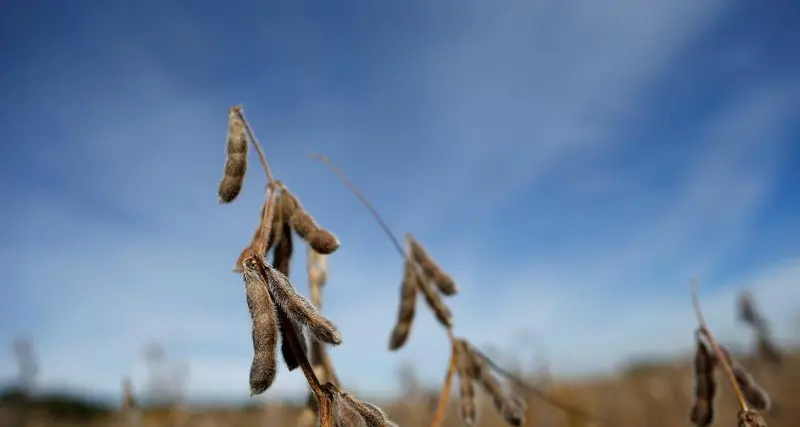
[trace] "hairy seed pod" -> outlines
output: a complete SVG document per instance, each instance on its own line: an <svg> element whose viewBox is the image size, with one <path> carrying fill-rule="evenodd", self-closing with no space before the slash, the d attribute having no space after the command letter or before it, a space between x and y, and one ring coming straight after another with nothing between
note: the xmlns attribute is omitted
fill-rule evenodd
<svg viewBox="0 0 800 427"><path fill-rule="evenodd" d="M696 337L696 349L693 367L694 387L693 400L690 413L690 421L697 427L706 427L712 423L714 416L714 402L716 394L717 385L714 376L714 372L716 365L715 359L712 355L707 347L699 336Z"/></svg>
<svg viewBox="0 0 800 427"><path fill-rule="evenodd" d="M293 245L290 225L282 219L283 213L278 209L275 216L277 220L274 223L276 233L272 233L278 240L273 252L273 266L279 271L287 277L289 276L291 259L293 252ZM286 314L279 310L278 316L278 320L281 336L281 352L285 363L289 371L296 369L300 364L298 357L295 355L290 343L289 333L294 333L297 338L296 342L300 344L302 351L307 355L307 345L304 333L304 329L302 325L292 321Z"/></svg>
<svg viewBox="0 0 800 427"><path fill-rule="evenodd" d="M308 265L308 275L311 286L318 291L327 283L327 255L318 253L309 246L308 249L307 259ZM320 308L321 301L314 301L312 297L312 302Z"/></svg>
<svg viewBox="0 0 800 427"><path fill-rule="evenodd" d="M413 269L413 264L406 262L404 266L404 270L400 294L400 302L398 310L397 320L390 338L389 349L394 351L402 347L407 340L414 320L418 288L416 275Z"/></svg>
<svg viewBox="0 0 800 427"><path fill-rule="evenodd" d="M437 286L441 293L448 296L455 295L458 291L457 287L453 278L446 273L433 259L419 242L414 239L410 234L406 234L406 238L409 244L411 257L421 266L423 270Z"/></svg>
<svg viewBox="0 0 800 427"><path fill-rule="evenodd" d="M459 400L460 414L463 421L468 427L474 426L477 418L477 411L474 384L475 378L472 374L474 370L472 359L468 353L469 349L464 346L464 340L457 340L454 346L456 353L456 367L459 384Z"/></svg>
<svg viewBox="0 0 800 427"><path fill-rule="evenodd" d="M755 410L764 411L768 411L771 406L771 399L769 395L755 380L743 366L733 359L727 349L721 347L724 356L727 360L731 367L736 381L745 399Z"/></svg>
<svg viewBox="0 0 800 427"><path fill-rule="evenodd" d="M219 185L218 194L220 203L229 203L235 199L241 191L247 167L248 142L245 132L245 126L240 116L241 106L234 106L229 109L228 118L227 155L223 177Z"/></svg>
<svg viewBox="0 0 800 427"><path fill-rule="evenodd" d="M298 234L302 238L317 252L326 255L332 253L338 249L340 245L338 238L334 235L325 229L320 227L312 216L305 209L299 200L296 195L292 194L288 189L284 188L284 196L291 198L286 201L286 208L293 213L289 216L292 227ZM290 209L293 204L295 209Z"/></svg>
<svg viewBox="0 0 800 427"><path fill-rule="evenodd" d="M512 426L522 426L525 422L525 416L526 404L519 396L511 395L510 396L506 396L500 409L500 413L508 424Z"/></svg>
<svg viewBox="0 0 800 427"><path fill-rule="evenodd" d="M469 378L460 374L458 375L459 387L459 408L462 421L469 427L474 426L477 418L477 408L475 402L474 382Z"/></svg>
<svg viewBox="0 0 800 427"><path fill-rule="evenodd" d="M278 320L281 336L281 353L288 370L292 371L300 366L299 358L295 355L290 343L288 335L291 333L296 335L296 341L300 346L301 350L307 354L307 341L305 335L305 328L301 325L291 320L282 310L278 310Z"/></svg>
<svg viewBox="0 0 800 427"><path fill-rule="evenodd" d="M482 375L482 371L488 369L484 360L466 339L461 339L457 342L460 346L459 351L460 351L459 355L464 358L463 367L464 369L468 369L470 377L475 381Z"/></svg>
<svg viewBox="0 0 800 427"><path fill-rule="evenodd" d="M770 338L768 325L766 320L756 308L752 294L748 292L743 292L739 298L739 318L753 328L756 332L757 344L757 353L761 358L774 365L779 366L782 361L782 355L778 347Z"/></svg>
<svg viewBox="0 0 800 427"><path fill-rule="evenodd" d="M706 400L694 400L691 407L690 416L690 420L693 425L700 427L709 426L713 420L715 413L714 406L714 402Z"/></svg>
<svg viewBox="0 0 800 427"><path fill-rule="evenodd" d="M270 265L262 257L262 264L266 272L270 292L277 307L285 312L291 320L305 326L313 337L325 343L337 345L342 343L342 336L335 324L325 317L304 297L296 291L287 277Z"/></svg>
<svg viewBox="0 0 800 427"><path fill-rule="evenodd" d="M339 392L340 400L348 406L354 408L359 415L361 416L367 427L390 427L395 426L381 409L375 405L360 400L351 394L346 392Z"/></svg>
<svg viewBox="0 0 800 427"><path fill-rule="evenodd" d="M335 393L332 400L335 423L335 427L367 427L366 421L356 408L350 401L344 399L340 394Z"/></svg>
<svg viewBox="0 0 800 427"><path fill-rule="evenodd" d="M477 378L478 382L486 392L490 396L497 411L502 414L503 407L506 403L506 398L501 386L495 377L494 377L489 369L481 368L481 375Z"/></svg>
<svg viewBox="0 0 800 427"><path fill-rule="evenodd" d="M417 287L421 292L428 305L434 313L438 321L445 327L452 327L453 323L452 313L442 299L441 295L436 290L428 277L418 271L415 264L408 267L408 268L412 269L416 278Z"/></svg>
<svg viewBox="0 0 800 427"><path fill-rule="evenodd" d="M500 383L493 375L491 370L484 359L473 350L470 344L466 341L462 340L461 347L471 362L471 373L484 390L492 399L494 405L497 411L509 425L516 426L521 426L525 421L525 404L519 397L507 394L503 389ZM464 369L470 368L465 364Z"/></svg>
<svg viewBox="0 0 800 427"><path fill-rule="evenodd" d="M248 308L250 313L252 325L252 338L254 353L250 371L250 396L261 394L270 387L275 378L277 369L276 354L276 349L278 337L278 326L275 308L266 284L261 275L259 267L253 259L246 259L243 265L243 274Z"/></svg>
<svg viewBox="0 0 800 427"><path fill-rule="evenodd" d="M755 302L751 293L747 292L742 292L739 297L738 311L739 319L758 330L764 326L763 318L755 307Z"/></svg>
<svg viewBox="0 0 800 427"><path fill-rule="evenodd" d="M281 196L278 200L278 206L277 210L284 221L288 221L298 208L299 204L297 199L283 184L282 189Z"/></svg>
<svg viewBox="0 0 800 427"><path fill-rule="evenodd" d="M757 352L760 358L774 365L779 366L781 365L783 360L782 353L774 342L770 338L763 334L758 334L757 339Z"/></svg>

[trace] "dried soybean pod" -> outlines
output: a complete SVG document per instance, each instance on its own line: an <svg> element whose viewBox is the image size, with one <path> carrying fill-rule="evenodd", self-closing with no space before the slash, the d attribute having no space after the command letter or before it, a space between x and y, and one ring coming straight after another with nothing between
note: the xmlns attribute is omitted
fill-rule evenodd
<svg viewBox="0 0 800 427"><path fill-rule="evenodd" d="M475 374L478 382L491 398L496 409L508 424L514 426L521 426L525 421L525 404L519 399L514 396L510 396L506 394L498 380L492 374L491 370L484 359L473 352L468 342L464 341L464 347L470 356L473 366L473 374Z"/></svg>
<svg viewBox="0 0 800 427"><path fill-rule="evenodd" d="M419 242L415 240L411 234L407 233L406 238L409 244L410 248L411 257L421 266L423 270L437 286L441 293L448 296L455 295L458 291L455 281L438 265Z"/></svg>
<svg viewBox="0 0 800 427"><path fill-rule="evenodd" d="M307 271L310 283L312 295L312 302L320 308L321 306L321 290L327 282L327 255L318 253L309 246L307 253Z"/></svg>
<svg viewBox="0 0 800 427"><path fill-rule="evenodd" d="M235 199L241 191L247 167L247 163L248 143L243 122L240 116L241 106L233 106L229 109L228 118L227 155L223 177L219 185L218 194L220 203L229 203Z"/></svg>
<svg viewBox="0 0 800 427"><path fill-rule="evenodd" d="M266 272L270 293L273 297L276 306L287 314L290 319L306 327L314 338L326 343L337 345L342 343L342 336L335 324L325 317L304 297L296 291L287 277L270 265L262 257L262 264Z"/></svg>
<svg viewBox="0 0 800 427"><path fill-rule="evenodd" d="M499 413L505 417L504 409L507 405L506 401L506 397L499 382L497 380L492 374L490 370L484 367L481 367L481 374L478 378L478 382L491 398L496 409Z"/></svg>
<svg viewBox="0 0 800 427"><path fill-rule="evenodd" d="M351 394L346 392L340 392L340 396L345 403L346 401L348 405L356 410L361 416L367 427L391 427L396 425L391 422L383 411L375 405L359 400Z"/></svg>
<svg viewBox="0 0 800 427"><path fill-rule="evenodd" d="M273 227L277 225L277 228L273 228L273 233L270 235L275 237L278 240L273 249L273 261L272 266L283 274L288 277L290 272L291 259L293 254L293 243L292 239L291 228L287 222L282 220L281 215L277 211L275 217L277 220L273 222Z"/></svg>
<svg viewBox="0 0 800 427"><path fill-rule="evenodd" d="M690 420L696 427L706 427L712 423L714 416L714 403L717 387L714 376L714 372L716 365L715 359L698 334L696 337L696 350L693 367L694 389L693 400L690 415Z"/></svg>
<svg viewBox="0 0 800 427"><path fill-rule="evenodd" d="M390 338L389 349L394 351L402 347L407 340L413 323L418 290L417 289L416 277L412 264L407 262L404 266L404 271L401 286L401 297L398 310L397 321Z"/></svg>
<svg viewBox="0 0 800 427"><path fill-rule="evenodd" d="M777 345L770 339L766 336L760 333L757 337L757 352L761 358L776 366L780 366L783 360L782 354Z"/></svg>
<svg viewBox="0 0 800 427"><path fill-rule="evenodd" d="M252 338L254 353L250 371L250 392L251 396L260 394L269 388L275 379L277 369L276 354L276 349L278 337L278 327L275 308L266 284L262 277L256 261L248 258L243 263L242 267L248 308L250 313L252 325Z"/></svg>
<svg viewBox="0 0 800 427"><path fill-rule="evenodd" d="M307 353L307 340L304 333L305 328L291 320L283 311L279 310L278 315L278 321L281 334L281 351L283 358L288 370L292 371L301 365L291 346L287 335L290 333L295 333L297 337L297 341L300 345L302 350Z"/></svg>
<svg viewBox="0 0 800 427"><path fill-rule="evenodd" d="M417 287L420 290L429 306L434 313L438 321L445 327L452 327L453 322L452 317L452 313L444 302L439 294L426 276L418 271L415 265L411 264L408 268L412 269L416 278ZM412 262L414 261L406 261L406 263Z"/></svg>
<svg viewBox="0 0 800 427"><path fill-rule="evenodd" d="M731 367L736 381L739 386L746 401L756 410L769 410L771 406L771 399L767 392L763 389L742 365L732 358L727 348L721 347L724 356L727 360Z"/></svg>
<svg viewBox="0 0 800 427"><path fill-rule="evenodd" d="M332 253L339 248L340 244L338 238L326 229L320 227L311 215L305 209L300 202L297 196L285 189L283 193L292 198L295 205L294 211L290 218L290 222L293 228L298 234L302 238L318 253L326 255Z"/></svg>
<svg viewBox="0 0 800 427"><path fill-rule="evenodd" d="M308 354L306 341L303 326L293 321L280 310L278 310L278 320L281 337L281 352L286 365L289 371L292 371L298 367L300 363L291 346L287 333L295 333L297 336L297 341L300 345L304 353ZM273 229L279 233L272 233L278 236L278 242L275 246L273 253L273 266L285 276L289 277L290 264L293 251L293 246L291 229L287 222L282 220L283 213L278 209L275 216L278 220L279 229Z"/></svg>
<svg viewBox="0 0 800 427"><path fill-rule="evenodd" d="M283 220L288 223L290 218L298 207L298 202L294 195L283 185L281 195L278 201L278 206L277 211L280 215Z"/></svg>
<svg viewBox="0 0 800 427"><path fill-rule="evenodd" d="M468 353L468 349L464 344L464 340L457 340L454 348L456 352L456 366L459 385L459 404L461 417L465 424L470 427L475 424L477 416L477 411L474 384L475 379L473 375L474 368L472 365L472 359Z"/></svg>
<svg viewBox="0 0 800 427"><path fill-rule="evenodd" d="M339 393L334 393L332 401L334 406L333 411L335 419L335 427L367 427L366 419L361 415L351 401L345 400Z"/></svg>
<svg viewBox="0 0 800 427"><path fill-rule="evenodd" d="M764 321L755 306L755 302L751 293L744 290L739 296L738 307L738 317L744 322L757 329L762 329Z"/></svg>
<svg viewBox="0 0 800 427"><path fill-rule="evenodd" d="M510 395L505 397L500 412L503 417L508 424L514 426L522 426L525 422L525 415L526 403L518 396L512 396Z"/></svg>

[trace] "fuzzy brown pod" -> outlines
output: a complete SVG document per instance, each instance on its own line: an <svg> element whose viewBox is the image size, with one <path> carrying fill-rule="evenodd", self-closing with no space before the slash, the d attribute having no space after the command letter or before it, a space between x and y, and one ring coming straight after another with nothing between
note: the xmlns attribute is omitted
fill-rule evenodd
<svg viewBox="0 0 800 427"><path fill-rule="evenodd" d="M336 427L367 427L366 421L363 416L359 413L355 407L338 395L334 395L332 401Z"/></svg>
<svg viewBox="0 0 800 427"><path fill-rule="evenodd" d="M268 280L269 290L277 307L285 312L291 320L307 328L312 337L326 343L336 345L341 344L342 336L335 324L320 313L317 308L304 297L296 291L287 277L270 265L262 258Z"/></svg>
<svg viewBox="0 0 800 427"><path fill-rule="evenodd" d="M298 234L302 238L318 253L326 255L332 253L338 249L340 245L338 238L327 230L319 226L313 217L304 208L296 196L284 188L283 196L287 197L286 208L293 213L288 217L292 227ZM295 209L290 209L293 204Z"/></svg>
<svg viewBox="0 0 800 427"><path fill-rule="evenodd" d="M434 313L438 321L444 326L448 328L453 327L453 318L452 313L448 307L444 302L441 296L434 287L429 278L422 274L417 270L416 265L413 264L405 268L410 268L416 277L416 283L418 288L421 292L426 302ZM406 261L407 265L412 262Z"/></svg>
<svg viewBox="0 0 800 427"><path fill-rule="evenodd" d="M693 366L694 391L693 396L693 400L690 412L690 420L696 427L706 427L712 423L714 416L714 404L717 386L714 376L716 361L712 355L708 348L698 335L696 338L696 349Z"/></svg>
<svg viewBox="0 0 800 427"><path fill-rule="evenodd" d="M478 354L469 342L465 339L459 339L458 342L460 352L459 356L464 358L462 365L462 369L468 369L470 377L477 381L484 369L489 369L485 362Z"/></svg>
<svg viewBox="0 0 800 427"><path fill-rule="evenodd" d="M437 286L440 292L445 295L450 296L455 295L458 291L457 287L453 278L444 271L433 259L419 242L415 240L411 234L406 234L406 238L409 244L411 257L421 266L423 270Z"/></svg>
<svg viewBox="0 0 800 427"><path fill-rule="evenodd" d="M477 418L477 410L474 386L475 378L472 374L476 371L468 349L463 340L457 340L454 346L454 351L456 351L456 370L459 383L459 409L462 420L468 427L474 426Z"/></svg>
<svg viewBox="0 0 800 427"><path fill-rule="evenodd" d="M523 408L519 406L519 402L513 401L510 396L505 394L498 380L492 375L490 370L483 366L480 370L481 374L478 378L478 382L491 398L496 409L503 417L508 424L514 426L520 426L524 424L524 413Z"/></svg>
<svg viewBox="0 0 800 427"><path fill-rule="evenodd" d="M241 191L247 167L248 141L246 135L245 126L240 116L241 106L232 106L229 110L228 115L227 154L223 177L219 185L218 194L220 203L229 203L235 199Z"/></svg>
<svg viewBox="0 0 800 427"><path fill-rule="evenodd" d="M762 334L757 335L757 353L762 359L774 365L779 366L782 364L783 358L782 352L779 350L777 345L770 339Z"/></svg>
<svg viewBox="0 0 800 427"><path fill-rule="evenodd" d="M288 370L292 371L300 366L299 358L295 355L290 343L290 339L287 334L294 333L297 337L296 342L300 344L302 351L307 355L307 341L304 334L304 329L302 325L292 321L285 313L279 310L278 319L281 337L281 353ZM274 224L274 229L278 233L272 233L273 236L277 236L278 241L273 250L273 266L279 271L287 277L289 276L291 260L293 249L292 235L291 228L286 221L282 221L282 213L278 209L275 216L277 220Z"/></svg>
<svg viewBox="0 0 800 427"><path fill-rule="evenodd" d="M396 424L389 420L386 414L378 406L360 400L351 394L343 391L339 391L334 394L334 403L337 416L337 426L348 427L354 426L377 427L396 427Z"/></svg>
<svg viewBox="0 0 800 427"><path fill-rule="evenodd" d="M321 292L321 288L327 283L327 255L318 253L309 246L307 258L309 280L313 288L314 288ZM317 303L312 300L315 304Z"/></svg>
<svg viewBox="0 0 800 427"><path fill-rule="evenodd" d="M739 364L736 360L732 358L728 350L724 347L720 347L724 356L730 365L737 383L747 403L757 410L762 411L768 411L771 407L771 399L769 395L756 381L743 366Z"/></svg>
<svg viewBox="0 0 800 427"><path fill-rule="evenodd" d="M762 329L765 325L762 317L755 306L755 302L751 293L747 292L742 292L739 297L738 308L738 317L744 322L752 326L757 330Z"/></svg>
<svg viewBox="0 0 800 427"><path fill-rule="evenodd" d="M260 266L252 259L247 259L242 263L247 303L251 318L252 326L252 340L254 352L249 379L251 396L261 394L269 388L275 379L277 371L276 351L278 336L278 323L275 309L267 285L262 277Z"/></svg>
<svg viewBox="0 0 800 427"><path fill-rule="evenodd" d="M390 337L389 350L395 351L402 347L407 341L414 319L418 288L416 275L413 264L406 262L404 266L404 271L401 285L400 296L400 302L398 310L397 320Z"/></svg>
<svg viewBox="0 0 800 427"><path fill-rule="evenodd" d="M519 396L513 395L508 395L504 400L500 410L501 415L508 424L514 426L521 426L525 424L526 416L526 404Z"/></svg>
<svg viewBox="0 0 800 427"><path fill-rule="evenodd" d="M525 422L525 414L526 406L523 400L516 396L506 393L503 389L500 383L492 374L491 370L484 359L475 353L468 342L464 341L463 347L471 360L472 364L472 373L485 392L490 396L497 411L510 426L522 426Z"/></svg>

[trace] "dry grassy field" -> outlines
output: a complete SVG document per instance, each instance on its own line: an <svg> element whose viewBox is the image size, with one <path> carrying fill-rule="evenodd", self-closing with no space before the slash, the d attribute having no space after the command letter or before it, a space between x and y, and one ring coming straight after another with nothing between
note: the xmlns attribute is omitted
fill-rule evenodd
<svg viewBox="0 0 800 427"><path fill-rule="evenodd" d="M583 382L557 383L547 389L553 396L591 414L596 419L587 420L554 407L533 396L522 393L527 403L526 425L540 427L615 426L674 427L690 425L688 415L692 397L692 373L690 360L635 368L618 376ZM189 408L185 411L145 410L142 415L141 426L245 427L249 426L290 427L301 425L303 406L294 407L269 405L264 407L232 408ZM742 358L741 362L763 386L771 392L774 408L764 416L771 427L795 427L800 417L800 351L785 356L784 363L779 367L751 358ZM416 392L392 402L378 402L393 421L402 426L427 426L432 421L438 390ZM27 426L83 426L106 427L127 425L118 412L83 417L77 414L48 416L48 409L40 408L33 412ZM735 426L736 400L728 388L722 387L717 406L717 418L713 425L722 426ZM485 427L506 425L492 407L492 403L479 392L477 426ZM457 403L453 402L448 408L443 426L462 426ZM0 416L0 425L13 426L11 415L12 405L4 404ZM532 383L536 378L528 378Z"/></svg>

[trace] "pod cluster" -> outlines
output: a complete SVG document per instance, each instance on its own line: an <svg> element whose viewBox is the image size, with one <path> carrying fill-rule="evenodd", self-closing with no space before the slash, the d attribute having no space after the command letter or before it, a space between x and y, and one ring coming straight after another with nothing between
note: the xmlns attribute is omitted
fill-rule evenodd
<svg viewBox="0 0 800 427"><path fill-rule="evenodd" d="M404 263L404 270L400 290L400 301L396 322L391 334L389 342L389 349L395 351L399 349L407 342L416 312L416 302L418 293L422 294L428 306L433 312L440 324L448 328L453 327L453 319L452 312L443 300L443 296L451 296L457 294L457 288L454 281L432 258L420 243L415 240L411 235L407 234L408 255Z"/></svg>
<svg viewBox="0 0 800 427"><path fill-rule="evenodd" d="M520 397L504 390L500 383L493 373L481 354L477 353L470 343L464 339L455 339L454 348L456 360L456 372L459 384L459 405L461 418L467 426L474 426L477 418L477 412L475 388L475 384L479 385L491 398L495 408L507 423L512 426L522 426L525 422L526 404Z"/></svg>
<svg viewBox="0 0 800 427"><path fill-rule="evenodd" d="M690 421L697 427L705 427L710 425L713 421L715 413L714 407L717 393L717 384L715 378L715 373L721 362L711 350L711 346L705 342L701 334L696 333L696 347L693 365L693 377L694 383L693 398L690 413ZM728 350L720 346L723 356L733 371L734 378L744 398L753 410L760 411L768 411L771 407L771 400L769 394L762 388L742 365L732 358ZM753 418L749 415L746 419Z"/></svg>

